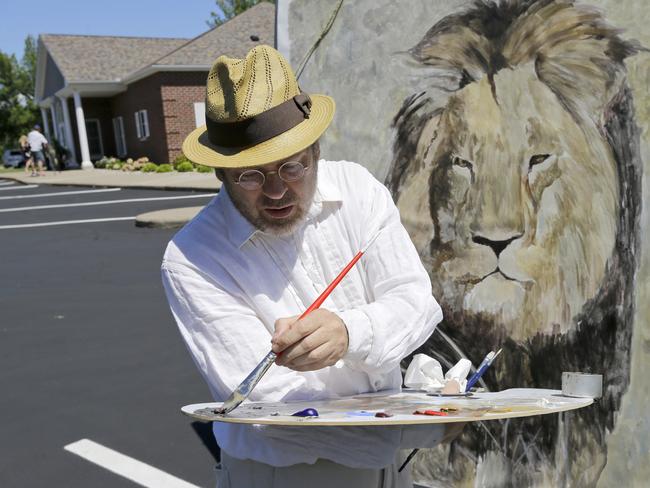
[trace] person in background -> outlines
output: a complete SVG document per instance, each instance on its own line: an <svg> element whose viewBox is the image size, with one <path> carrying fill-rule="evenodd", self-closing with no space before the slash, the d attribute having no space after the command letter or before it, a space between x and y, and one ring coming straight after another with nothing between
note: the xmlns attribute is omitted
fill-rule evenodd
<svg viewBox="0 0 650 488"><path fill-rule="evenodd" d="M23 155L25 162L25 173L30 174L31 169L31 176L36 176L35 168L28 139L27 135L21 135L19 141L20 149Z"/></svg>
<svg viewBox="0 0 650 488"><path fill-rule="evenodd" d="M44 166L45 160L44 149L47 147L48 143L47 139L42 134L40 125L36 124L27 136L33 161L37 166L39 176L45 176L45 171Z"/></svg>

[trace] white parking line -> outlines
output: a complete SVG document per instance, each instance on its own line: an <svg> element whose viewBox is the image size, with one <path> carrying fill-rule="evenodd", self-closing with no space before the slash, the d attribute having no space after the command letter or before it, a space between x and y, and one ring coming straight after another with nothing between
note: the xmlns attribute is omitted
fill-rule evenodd
<svg viewBox="0 0 650 488"><path fill-rule="evenodd" d="M14 184L17 184L13 181L0 181L0 186L16 185Z"/></svg>
<svg viewBox="0 0 650 488"><path fill-rule="evenodd" d="M143 486L154 488L199 488L199 487L142 462L97 443L88 439L83 439L76 442L66 445L64 449L77 455L112 472Z"/></svg>
<svg viewBox="0 0 650 488"><path fill-rule="evenodd" d="M0 191L16 190L23 189L27 189L36 188L39 186L37 185L20 185L18 186L13 186L5 188L0 188Z"/></svg>
<svg viewBox="0 0 650 488"><path fill-rule="evenodd" d="M62 204L46 205L0 209L0 213L47 209L75 207L86 206L107 205L121 203L127 203L151 201L159 201L184 199L205 198L214 196L216 193L211 194L189 195L184 196L164 197L137 198L92 202L86 202L66 204Z"/></svg>
<svg viewBox="0 0 650 488"><path fill-rule="evenodd" d="M27 228L36 227L41 227L63 225L78 224L115 221L136 220L136 215L131 217L100 218L96 219L75 220L63 221L59 221L38 223L26 224L0 225L0 230L5 229Z"/></svg>
<svg viewBox="0 0 650 488"><path fill-rule="evenodd" d="M0 196L0 200L15 199L37 198L42 197L57 196L61 196L81 194L98 193L120 191L122 188L105 188L107 189L84 190L74 191L60 192L46 193L30 195L22 195Z"/></svg>

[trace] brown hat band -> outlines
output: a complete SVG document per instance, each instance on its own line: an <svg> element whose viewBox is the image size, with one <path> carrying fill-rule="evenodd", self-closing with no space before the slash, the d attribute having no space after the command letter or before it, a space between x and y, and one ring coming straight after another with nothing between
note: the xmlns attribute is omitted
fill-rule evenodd
<svg viewBox="0 0 650 488"><path fill-rule="evenodd" d="M231 148L243 148L253 146L283 133L294 127L309 117L312 102L310 96L303 92L294 97L264 112L244 120L236 122L216 122L206 117L207 134L211 143L219 146Z"/></svg>

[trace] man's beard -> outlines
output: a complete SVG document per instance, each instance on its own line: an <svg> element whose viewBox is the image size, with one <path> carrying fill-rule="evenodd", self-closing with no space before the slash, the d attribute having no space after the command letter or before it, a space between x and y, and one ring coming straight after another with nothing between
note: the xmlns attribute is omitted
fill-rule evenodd
<svg viewBox="0 0 650 488"><path fill-rule="evenodd" d="M286 218L280 219L270 219L265 217L262 213L258 213L257 216L247 215L248 209L244 209L237 207L242 214L258 229L266 233L277 236L281 236L291 234L303 221L307 210L303 202L299 202L296 194L288 189L287 192L280 200L272 200L265 197L261 198L263 207L280 208L290 205L295 205L295 209L292 215ZM234 203L237 206L239 202ZM308 202L311 203L311 198Z"/></svg>
<svg viewBox="0 0 650 488"><path fill-rule="evenodd" d="M277 200L262 196L261 203L261 207L281 208L290 205L295 205L293 214L286 218L276 219L267 218L264 214L242 200L237 198L230 189L231 187L228 181L224 182L234 205L244 218L250 222L255 228L272 235L277 236L282 236L291 234L303 223L308 210L312 202L316 190L317 176L317 161L312 166L310 173L306 175L305 188L304 198L302 202L297 194L288 188L285 194L281 199Z"/></svg>

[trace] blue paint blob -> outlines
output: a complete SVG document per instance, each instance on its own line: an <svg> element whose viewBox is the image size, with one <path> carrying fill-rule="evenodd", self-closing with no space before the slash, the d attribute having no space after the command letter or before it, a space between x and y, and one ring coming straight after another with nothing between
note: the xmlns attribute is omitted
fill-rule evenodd
<svg viewBox="0 0 650 488"><path fill-rule="evenodd" d="M292 416L303 417L318 417L319 415L316 409L312 408L309 408L293 413Z"/></svg>

